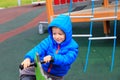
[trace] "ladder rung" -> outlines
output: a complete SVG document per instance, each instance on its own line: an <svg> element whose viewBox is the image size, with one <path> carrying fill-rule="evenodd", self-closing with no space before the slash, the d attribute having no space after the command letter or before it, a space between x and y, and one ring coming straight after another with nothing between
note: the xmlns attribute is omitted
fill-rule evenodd
<svg viewBox="0 0 120 80"><path fill-rule="evenodd" d="M95 16L90 15L88 16L70 16L70 18L91 18ZM53 15L53 17L59 16L57 15ZM67 12L65 15L69 15Z"/></svg>
<svg viewBox="0 0 120 80"><path fill-rule="evenodd" d="M90 0L93 1L100 1L98 0Z"/></svg>
<svg viewBox="0 0 120 80"><path fill-rule="evenodd" d="M94 16L69 16L72 18L92 18Z"/></svg>
<svg viewBox="0 0 120 80"><path fill-rule="evenodd" d="M91 21L101 20L112 19L116 19L117 17L118 16L115 16L111 17L107 17L95 18L91 18Z"/></svg>
<svg viewBox="0 0 120 80"><path fill-rule="evenodd" d="M38 23L43 23L48 24L48 22L46 21L41 21Z"/></svg>
<svg viewBox="0 0 120 80"><path fill-rule="evenodd" d="M75 34L71 36L74 37L88 37L93 36L88 34L77 35L79 34Z"/></svg>
<svg viewBox="0 0 120 80"><path fill-rule="evenodd" d="M113 37L92 37L88 39L90 40L97 40L110 39L116 39L116 36L111 36Z"/></svg>

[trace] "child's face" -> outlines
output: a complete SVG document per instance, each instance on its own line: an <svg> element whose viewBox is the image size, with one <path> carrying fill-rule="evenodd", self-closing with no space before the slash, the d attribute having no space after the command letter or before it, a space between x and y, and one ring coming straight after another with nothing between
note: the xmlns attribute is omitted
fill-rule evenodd
<svg viewBox="0 0 120 80"><path fill-rule="evenodd" d="M56 27L52 27L52 32L54 40L58 43L60 43L64 41L65 40L65 36L64 32L60 29Z"/></svg>

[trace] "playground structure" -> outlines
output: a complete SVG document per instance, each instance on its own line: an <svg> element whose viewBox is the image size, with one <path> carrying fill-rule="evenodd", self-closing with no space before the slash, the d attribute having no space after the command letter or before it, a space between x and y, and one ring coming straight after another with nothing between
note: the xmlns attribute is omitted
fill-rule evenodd
<svg viewBox="0 0 120 80"><path fill-rule="evenodd" d="M114 6L116 5L111 4L113 5L109 4L109 0L104 0L103 5L104 6L99 7L94 9L94 19L92 19L92 20L97 21L102 21L103 23L104 30L104 34L107 35L110 33L110 27L109 23L110 21L115 19L116 18L112 16L114 16ZM91 10L92 9L88 9L84 10L78 11L73 12L70 14L72 22L90 22L91 20L91 16L92 18L93 16ZM58 16L54 14L54 9L52 0L46 0L46 4L48 17L48 23L51 22L52 17ZM77 2L78 0L73 0L74 4L73 5L75 4L76 6L76 3L82 3L82 4L86 2L87 2L87 3L91 1L92 0L81 0L78 2ZM62 3L67 4L64 2L65 0L62 1L62 0L61 1L61 4L58 2L59 3L55 2L55 5L59 5L63 6ZM120 10L118 10L117 15L117 20L120 20ZM69 2L71 0L67 0L69 4ZM95 0L98 1L100 0ZM120 8L120 5L119 6Z"/></svg>
<svg viewBox="0 0 120 80"><path fill-rule="evenodd" d="M88 63L88 59L90 54L91 41L94 40L100 40L109 39L113 39L113 48L112 55L111 66L110 71L112 72L114 64L114 58L116 46L116 34L117 20L120 20L120 4L117 3L120 3L120 2L117 2L120 0L103 0L103 1L101 0L66 0L68 1L64 0L60 0L60 3L58 0L54 0L54 2L53 1L51 0L46 0L46 5L48 18L48 22L40 22L40 26L39 30L41 30L43 34L44 31L43 30L44 25L49 24L52 20L52 19L58 15L59 15L59 14L55 14L54 12L54 8L58 5L63 6L67 6L68 8L68 12L66 13L61 13L61 14L68 15L71 17L71 21L74 23L75 22L90 22L90 34L76 34L74 35L73 33L73 37L88 37L89 42L88 45L88 50L86 56L86 62L84 68L84 72L86 72L87 67ZM95 22L95 21L99 22L103 22L103 27L105 36L103 37L93 37L92 30L93 22ZM71 8L74 6L72 5L76 5L76 3L80 6L81 6L80 3L84 5L89 5L87 4L91 3L91 8L87 9L86 9L75 11L74 10L73 13ZM108 36L110 32L110 21L114 21L114 35L112 36ZM101 6L99 7L94 7L95 2L97 2L97 1L101 2L102 1ZM54 4L53 6L53 2Z"/></svg>
<svg viewBox="0 0 120 80"><path fill-rule="evenodd" d="M46 1L44 0L45 1L41 0L31 0L32 4L35 5L41 5L46 3ZM21 0L18 0L18 6L21 6Z"/></svg>
<svg viewBox="0 0 120 80"><path fill-rule="evenodd" d="M45 1L37 0L38 1L32 0L32 4L35 5L41 5L46 3L46 1L44 0Z"/></svg>

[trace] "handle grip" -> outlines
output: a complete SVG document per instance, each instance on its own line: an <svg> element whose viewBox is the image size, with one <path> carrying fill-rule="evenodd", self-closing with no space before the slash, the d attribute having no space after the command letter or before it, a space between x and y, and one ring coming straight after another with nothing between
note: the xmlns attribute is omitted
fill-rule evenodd
<svg viewBox="0 0 120 80"><path fill-rule="evenodd" d="M31 63L29 67L32 66L38 67L37 66L37 64L35 63ZM24 68L23 65L20 64L19 67L21 70ZM39 63L43 64L46 62L42 61Z"/></svg>

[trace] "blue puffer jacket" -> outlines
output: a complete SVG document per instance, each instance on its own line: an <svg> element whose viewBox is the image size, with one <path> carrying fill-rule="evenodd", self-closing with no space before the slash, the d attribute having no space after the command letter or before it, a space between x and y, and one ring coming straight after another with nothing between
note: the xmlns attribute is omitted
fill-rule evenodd
<svg viewBox="0 0 120 80"><path fill-rule="evenodd" d="M44 56L49 55L50 55L54 58L54 62L52 63L42 64L43 69L47 72L50 65L51 64L52 64L52 68L50 69L50 73L57 76L63 76L67 73L70 68L71 65L75 60L78 54L78 45L72 38L72 26L71 21L69 16L64 15L60 15L55 18L53 20L49 25L48 28L49 36L47 38L42 41L36 46L26 54L25 58L30 58L32 63L34 60L35 53L38 52L40 56L41 61L42 60ZM56 52L58 44L55 41L52 36L52 32L51 29L54 25L55 26L59 28L64 31L64 32L66 36L66 37L65 41L60 44L60 49L57 55Z"/></svg>

